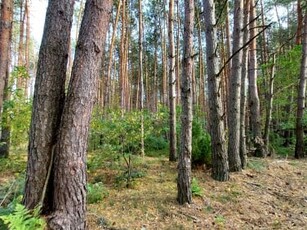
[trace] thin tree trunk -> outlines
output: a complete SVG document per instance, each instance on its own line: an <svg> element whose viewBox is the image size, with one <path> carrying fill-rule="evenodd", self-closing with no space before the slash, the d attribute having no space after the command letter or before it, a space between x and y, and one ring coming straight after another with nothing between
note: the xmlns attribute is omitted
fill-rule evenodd
<svg viewBox="0 0 307 230"><path fill-rule="evenodd" d="M297 24L296 41L296 45L300 45L302 40L302 36L303 22L303 16L302 11L301 0L297 0Z"/></svg>
<svg viewBox="0 0 307 230"><path fill-rule="evenodd" d="M302 42L303 48L303 53L301 65L300 79L299 84L298 92L297 107L296 128L296 139L295 154L295 158L301 158L305 157L304 140L304 133L303 120L305 105L306 90L307 70L307 13L306 11L304 18L304 32L302 36L303 40Z"/></svg>
<svg viewBox="0 0 307 230"><path fill-rule="evenodd" d="M25 63L25 56L24 41L24 37L25 19L25 13L24 0L21 0L19 3L20 10L19 27L19 33L18 52L18 66L20 67L24 67ZM23 76L19 76L17 80L17 88L23 90L24 90L25 86L25 76L21 75Z"/></svg>
<svg viewBox="0 0 307 230"><path fill-rule="evenodd" d="M26 32L25 49L25 65L26 71L29 75L30 71L30 38L31 40L30 35L30 19L29 4L29 0L26 0L25 4L25 8L26 26ZM29 76L27 76L25 80L25 84L24 91L25 89L24 95L25 93L25 98L28 98L29 96Z"/></svg>
<svg viewBox="0 0 307 230"><path fill-rule="evenodd" d="M170 145L169 160L172 161L176 161L177 155L177 148L176 121L176 86L175 65L175 58L174 33L174 0L169 0L169 28L168 32L169 40L169 103L170 111L169 115L170 135Z"/></svg>
<svg viewBox="0 0 307 230"><path fill-rule="evenodd" d="M248 63L248 47L247 47L243 49L242 65L241 86L241 91L240 112L240 152L241 164L243 169L246 167L247 161L246 136L246 132L245 134L246 126L245 122L246 106L247 98L246 82L248 75L248 67L247 69ZM248 25L249 21L249 9L250 5L249 4L249 0L245 0L244 7L244 21L243 25L245 29L244 28L243 37L243 44L245 44L249 39L248 33L249 27Z"/></svg>
<svg viewBox="0 0 307 230"><path fill-rule="evenodd" d="M267 95L267 100L266 117L265 121L264 138L264 142L267 154L268 152L269 154L269 140L270 126L272 118L273 100L274 87L275 71L275 63L276 57L275 59L275 54L273 54L272 62L271 73L269 81L269 91Z"/></svg>
<svg viewBox="0 0 307 230"><path fill-rule="evenodd" d="M108 29L112 6L112 0L103 1L87 0L81 25L76 51L76 55L72 71L71 79L65 103L59 131L59 136L55 150L56 151L54 163L54 179L53 183L54 189L54 205L52 215L49 216L49 228L54 229L81 230L86 229L86 162L87 140L91 115L97 91L97 86L106 35Z"/></svg>
<svg viewBox="0 0 307 230"><path fill-rule="evenodd" d="M181 144L178 167L178 174L177 185L178 191L177 200L181 205L187 203L192 203L191 184L191 165L192 143L192 121L193 117L192 108L192 89L193 53L193 40L194 18L194 0L185 0L184 3L185 14L184 33L184 42L183 63L183 67L181 91L182 110L181 121L182 126L181 137Z"/></svg>
<svg viewBox="0 0 307 230"><path fill-rule="evenodd" d="M232 63L230 80L229 91L229 102L228 125L229 132L228 139L228 147L229 167L230 171L234 172L237 171L241 171L240 148L240 97L241 77L242 69L241 71L242 59L242 51L237 52L242 46L242 33L243 11L243 0L235 0L234 11L234 18L233 41L233 54L236 53L233 58Z"/></svg>
<svg viewBox="0 0 307 230"><path fill-rule="evenodd" d="M221 181L225 181L229 180L229 171L227 149L226 150L225 132L223 118L223 108L221 95L220 91L221 81L221 76L217 76L219 65L219 60L216 52L217 48L217 35L215 13L215 5L213 0L203 0L204 8L204 16L205 20L206 36L206 59L207 63L208 85L208 94L210 125L210 129L212 152L212 177L216 180Z"/></svg>
<svg viewBox="0 0 307 230"><path fill-rule="evenodd" d="M32 117L30 129L30 135L28 155L27 174L25 188L24 203L26 207L32 209L38 205L43 205L42 210L45 213L52 208L52 192L48 192L49 188L44 191L48 180L47 175L51 161L52 149L56 142L57 130L59 126L65 97L65 85L67 61L71 28L73 16L74 0L55 0L49 2L46 15L44 32L40 49L35 85L35 89L33 102ZM48 196L43 194L47 192Z"/></svg>
<svg viewBox="0 0 307 230"><path fill-rule="evenodd" d="M145 155L144 138L144 117L143 113L144 107L144 89L143 62L143 21L142 4L142 0L139 0L139 68L140 88L140 101L141 121L141 154L144 158Z"/></svg>
<svg viewBox="0 0 307 230"><path fill-rule="evenodd" d="M10 52L11 34L12 27L13 13L13 1L11 0L2 0L1 5L0 38L0 116L2 109L3 105L3 101L5 84L6 76L9 60L9 55L10 57L9 50Z"/></svg>

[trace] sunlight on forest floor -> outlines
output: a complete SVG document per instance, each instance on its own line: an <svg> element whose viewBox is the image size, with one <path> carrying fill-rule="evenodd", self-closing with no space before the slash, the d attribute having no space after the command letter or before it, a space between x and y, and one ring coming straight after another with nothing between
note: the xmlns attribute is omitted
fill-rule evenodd
<svg viewBox="0 0 307 230"><path fill-rule="evenodd" d="M118 172L110 167L100 168L94 173L89 175L89 181L101 176L103 184L107 187L108 196L99 203L88 205L88 221L89 229L305 229L307 225L307 160L300 161L289 159L263 159L249 158L248 169L240 173L233 173L229 182L217 182L210 178L210 171L194 170L193 174L203 191L203 197L194 197L192 205L179 206L176 201L176 164L168 162L167 158L155 158L145 157L144 160L139 160L135 168L146 171L144 177L136 179L130 189L114 185L114 179Z"/></svg>

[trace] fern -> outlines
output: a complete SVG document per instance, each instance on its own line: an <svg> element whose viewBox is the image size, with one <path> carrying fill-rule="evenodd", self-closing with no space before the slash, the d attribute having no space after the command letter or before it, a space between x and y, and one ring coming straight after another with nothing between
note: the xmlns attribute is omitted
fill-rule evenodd
<svg viewBox="0 0 307 230"><path fill-rule="evenodd" d="M14 211L10 214L8 215L4 215L0 216L0 219L2 219L4 223L8 226L10 230L32 230L34 229L39 230L43 230L46 226L44 219L39 216L40 209L38 208L34 209L32 213L28 210L24 206L20 204L16 204Z"/></svg>

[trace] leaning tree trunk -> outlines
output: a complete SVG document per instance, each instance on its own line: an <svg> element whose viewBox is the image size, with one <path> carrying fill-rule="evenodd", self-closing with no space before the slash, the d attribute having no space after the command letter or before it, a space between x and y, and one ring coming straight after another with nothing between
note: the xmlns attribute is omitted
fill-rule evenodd
<svg viewBox="0 0 307 230"><path fill-rule="evenodd" d="M46 17L43 37L40 49L35 85L30 133L26 182L25 186L24 203L26 207L31 209L44 202L42 211L45 212L52 208L52 193L47 191L48 195L44 195L48 181L47 175L51 161L52 149L56 142L56 137L61 117L65 95L65 84L67 61L69 49L70 32L73 18L74 0L54 0L49 2Z"/></svg>
<svg viewBox="0 0 307 230"><path fill-rule="evenodd" d="M59 138L55 149L54 174L54 182L53 180L54 191L53 212L49 219L49 226L51 229L82 230L86 228L85 214L86 210L86 157L88 133L90 119L95 97L97 92L97 87L99 72L101 65L104 44L109 23L109 18L111 14L112 0L99 1L93 0L87 0L85 7L84 14L80 30L78 42L76 48L75 60L73 65L72 74L62 116L59 132Z"/></svg>
<svg viewBox="0 0 307 230"><path fill-rule="evenodd" d="M169 0L169 28L168 32L169 40L169 104L170 110L169 114L170 136L170 145L169 160L172 161L176 161L177 155L176 126L176 87L175 66L175 58L174 33L174 0Z"/></svg>
<svg viewBox="0 0 307 230"><path fill-rule="evenodd" d="M241 171L242 167L241 166L240 153L239 148L240 150L240 98L241 76L242 52L238 50L242 47L242 36L243 4L243 0L235 0L234 11L234 18L233 41L233 55L230 79L229 92L229 102L228 125L229 132L228 139L228 147L229 167L230 171Z"/></svg>
<svg viewBox="0 0 307 230"><path fill-rule="evenodd" d="M13 0L2 0L1 4L0 33L0 116L2 111L3 103L3 97L5 82L6 74L8 66L9 60L10 41L11 35L12 24L13 6Z"/></svg>
<svg viewBox="0 0 307 230"><path fill-rule="evenodd" d="M264 144L261 133L261 129L260 106L260 102L258 93L257 80L257 67L258 69L257 60L257 48L256 39L253 39L250 44L249 61L249 98L250 116L251 126L252 142L255 148L255 156L262 157L266 156ZM251 19L250 28L250 37L253 38L255 37L257 30L256 11L255 0L250 0L250 21Z"/></svg>
<svg viewBox="0 0 307 230"><path fill-rule="evenodd" d="M306 11L304 18L304 30L302 38L303 38L302 42L303 48L303 55L302 57L301 68L299 86L298 91L297 108L296 129L296 139L295 154L295 158L301 158L305 157L304 140L304 133L303 120L305 105L306 90L307 68L307 13Z"/></svg>
<svg viewBox="0 0 307 230"><path fill-rule="evenodd" d="M218 75L219 62L216 50L217 50L217 35L215 13L215 7L214 0L203 0L204 7L204 11L206 34L206 59L207 63L208 85L208 93L210 125L210 129L212 152L212 177L216 180L221 181L225 181L229 180L229 175L228 158L225 138L225 134L223 118L223 111L222 96L220 92L221 82L221 75Z"/></svg>
<svg viewBox="0 0 307 230"><path fill-rule="evenodd" d="M192 121L193 117L192 110L192 83L193 61L192 57L193 53L193 39L194 17L194 0L184 0L185 12L184 35L183 65L183 71L181 81L181 95L182 109L181 122L182 126L181 130L181 144L178 167L178 175L177 184L178 192L177 199L179 204L190 203L192 202L191 185L191 165L192 143Z"/></svg>

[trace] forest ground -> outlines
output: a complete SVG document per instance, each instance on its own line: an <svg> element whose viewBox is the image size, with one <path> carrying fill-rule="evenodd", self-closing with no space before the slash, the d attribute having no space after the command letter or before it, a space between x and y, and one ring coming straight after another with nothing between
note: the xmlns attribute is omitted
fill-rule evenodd
<svg viewBox="0 0 307 230"><path fill-rule="evenodd" d="M202 190L197 192L199 196L193 196L193 204L181 206L176 203L176 180L177 174L176 163L170 163L165 156L155 157L132 157L132 174L135 178L130 184L130 188L126 188L126 181L123 173L127 169L123 157L99 157L99 152L91 153L89 158L88 177L90 183L104 186L102 190L98 191L103 199L88 205L88 229L92 230L99 229L175 229L300 229L306 229L307 223L307 160L298 160L282 158L269 158L265 159L249 158L247 169L240 173L232 173L229 182L216 182L210 176L210 170L201 168L193 170L193 177L198 183L195 188ZM18 154L12 156L6 161L0 161L0 193L2 188L11 184L24 174L26 157Z"/></svg>
<svg viewBox="0 0 307 230"><path fill-rule="evenodd" d="M265 159L249 158L248 163L248 168L241 173L232 173L229 182L216 182L210 176L210 170L198 169L193 170L193 176L198 182L201 195L193 197L193 204L181 206L176 203L176 163L170 163L166 157L153 158L147 157L137 161L135 168L145 171L145 176L135 180L130 188L125 188L113 185L118 171L112 170L112 166L99 169L89 177L92 181L100 178L106 187L108 194L100 203L88 205L88 221L89 229L201 229L306 229L307 223L307 160L302 160L269 158Z"/></svg>

